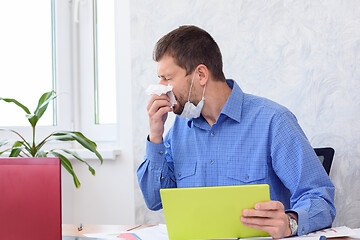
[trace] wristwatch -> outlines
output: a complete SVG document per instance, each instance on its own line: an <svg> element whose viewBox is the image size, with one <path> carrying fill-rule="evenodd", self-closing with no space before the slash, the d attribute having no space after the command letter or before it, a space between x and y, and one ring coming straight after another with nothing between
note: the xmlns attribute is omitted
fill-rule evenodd
<svg viewBox="0 0 360 240"><path fill-rule="evenodd" d="M291 232L291 236L296 234L298 229L298 224L295 218L290 214L286 213L287 217L288 215L289 220L289 224Z"/></svg>

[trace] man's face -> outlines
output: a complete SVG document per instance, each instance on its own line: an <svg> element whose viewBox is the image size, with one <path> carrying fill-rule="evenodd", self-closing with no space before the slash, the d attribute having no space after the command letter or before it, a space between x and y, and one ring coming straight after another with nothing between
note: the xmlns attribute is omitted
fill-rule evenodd
<svg viewBox="0 0 360 240"><path fill-rule="evenodd" d="M157 62L157 74L160 79L159 84L167 85L170 84L173 88L173 92L178 103L174 105L173 110L174 113L180 115L184 108L184 106L188 99L189 90L192 78L191 74L186 77L186 70L182 68L175 63L174 58L166 54Z"/></svg>

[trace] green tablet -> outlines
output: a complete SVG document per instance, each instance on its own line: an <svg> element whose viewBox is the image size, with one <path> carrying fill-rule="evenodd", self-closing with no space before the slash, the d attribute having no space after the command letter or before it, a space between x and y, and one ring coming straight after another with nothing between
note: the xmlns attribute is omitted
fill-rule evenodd
<svg viewBox="0 0 360 240"><path fill-rule="evenodd" d="M244 226L240 220L243 209L253 209L256 203L261 202L270 201L269 185L265 184L259 184L255 185L245 185L189 188L175 188L161 189L160 191L166 224L170 240L208 239L263 237L270 235L266 232Z"/></svg>

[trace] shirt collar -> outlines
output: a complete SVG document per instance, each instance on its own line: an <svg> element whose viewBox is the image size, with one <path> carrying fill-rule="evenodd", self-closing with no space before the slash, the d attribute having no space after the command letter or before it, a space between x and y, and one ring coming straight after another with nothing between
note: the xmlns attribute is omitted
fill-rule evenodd
<svg viewBox="0 0 360 240"><path fill-rule="evenodd" d="M221 115L225 115L234 120L238 122L240 122L241 116L244 93L235 81L231 79L227 79L226 82L228 85L232 90L232 91L225 104L220 114L219 119ZM205 129L209 127L204 126L207 124L205 119L201 115L199 118L193 119L189 119L187 123L189 128L191 128L193 124L194 125L201 128Z"/></svg>
<svg viewBox="0 0 360 240"><path fill-rule="evenodd" d="M242 108L244 93L235 81L231 79L226 80L226 81L228 85L232 90L232 91L220 114L221 115L223 114L234 120L240 123Z"/></svg>

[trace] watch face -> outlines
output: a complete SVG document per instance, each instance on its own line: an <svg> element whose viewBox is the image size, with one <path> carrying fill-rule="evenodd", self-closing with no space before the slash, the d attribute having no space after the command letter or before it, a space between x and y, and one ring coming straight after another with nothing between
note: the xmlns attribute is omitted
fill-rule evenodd
<svg viewBox="0 0 360 240"><path fill-rule="evenodd" d="M292 235L296 234L298 226L297 222L291 215L287 214L288 218L289 218L289 222L291 233Z"/></svg>
<svg viewBox="0 0 360 240"><path fill-rule="evenodd" d="M292 219L291 223L292 221L292 232L294 235L297 231L297 226L298 228L296 220Z"/></svg>

